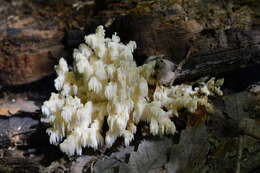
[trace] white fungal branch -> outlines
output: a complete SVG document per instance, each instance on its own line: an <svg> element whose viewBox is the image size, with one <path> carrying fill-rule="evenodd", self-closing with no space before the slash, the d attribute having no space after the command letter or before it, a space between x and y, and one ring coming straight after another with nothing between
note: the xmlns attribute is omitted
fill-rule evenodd
<svg viewBox="0 0 260 173"><path fill-rule="evenodd" d="M155 135L174 134L176 130L174 123L169 119L173 116L178 116L180 110L184 108L191 112L196 112L198 105L204 105L209 111L213 108L208 102L208 95L222 95L220 88L224 80L216 80L212 79L206 83L202 83L201 87L193 88L189 85L179 85L167 87L156 85L156 80L152 77L154 72L155 62L152 61L138 68L133 58L133 52L136 47L136 43L131 41L126 45L122 44L119 37L115 34L111 38L105 38L105 31L102 26L98 26L95 34L91 34L85 37L85 43L83 43L73 52L74 64L72 70L69 70L67 63L62 57L55 68L58 76L55 80L55 87L59 93L53 93L48 101L45 101L42 107L43 116L42 121L49 123L53 126L46 131L50 137L50 143L60 146L60 149L68 155L81 154L84 147L90 147L96 149L100 146L105 145L109 147L113 144L118 137L123 137L126 146L133 140L137 129L136 125L141 121L145 121L149 124L151 134ZM108 124L108 131L102 132L104 123Z"/></svg>

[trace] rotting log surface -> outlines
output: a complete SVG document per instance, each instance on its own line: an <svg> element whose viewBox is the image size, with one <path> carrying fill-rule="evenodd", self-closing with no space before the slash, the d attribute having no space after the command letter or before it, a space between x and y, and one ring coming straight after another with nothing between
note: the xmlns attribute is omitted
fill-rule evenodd
<svg viewBox="0 0 260 173"><path fill-rule="evenodd" d="M81 27L78 21L87 20L87 16L90 15L93 10L89 10L87 14L84 13L72 8L72 4L66 3L62 1L45 2L24 0L20 1L10 1L0 0L0 49L0 85L5 86L13 86L31 83L50 75L54 74L54 66L58 61L60 57L67 57L68 52L68 47L65 47L64 43L65 31L76 27L79 28Z"/></svg>
<svg viewBox="0 0 260 173"><path fill-rule="evenodd" d="M117 32L124 42L134 40L137 42L136 59L139 64L142 64L145 58L152 55L164 55L169 57L173 62L177 64L183 59L187 49L192 48L191 55L178 80L190 80L207 75L217 75L252 66L260 65L260 28L259 26L260 20L257 9L260 9L255 3L251 2L243 6L239 1L231 1L225 2L223 1L211 2L203 0L198 1L184 1L180 2L162 1L158 2L152 1L137 2L134 8L132 3L116 3L108 4L108 9L101 12L100 15L93 19L87 24L86 29L87 33L94 27L107 21L111 23L108 28L108 33Z"/></svg>
<svg viewBox="0 0 260 173"><path fill-rule="evenodd" d="M204 0L194 1L168 1L164 0L156 1L149 0L141 1L116 1L110 0L103 4L101 9L92 7L94 5L85 5L79 10L62 1L53 2L53 3L48 2L40 4L29 2L25 0L18 3L9 3L2 0L4 8L2 8L3 14L0 20L3 25L0 28L0 85L13 85L29 83L54 73L53 68L57 61L60 57L67 54L72 48L76 47L82 42L84 34L90 34L96 26L101 24L107 26L107 31L108 35L116 31L124 43L130 40L136 41L138 46L135 55L138 64L142 64L148 56L163 54L171 58L174 63L179 63L188 49L192 47L191 57L185 66L182 75L178 77L181 80L190 80L207 75L215 75L228 72L239 69L260 64L260 53L259 49L260 37L259 3L252 1L241 2L231 0L227 2L221 1L212 2ZM26 8L30 10L19 10L19 8ZM85 32L82 31L84 25L85 27ZM94 11L97 9L101 11Z"/></svg>
<svg viewBox="0 0 260 173"><path fill-rule="evenodd" d="M22 11L17 10L17 8L23 8L23 6L18 5L15 7L11 4L7 4L3 10L9 12L3 15L0 22L4 24L0 28L0 85L17 85L29 83L40 79L45 76L52 74L54 70L53 67L56 62L57 57L61 56L64 50L64 46L60 43L64 34L62 30L62 24L54 20L30 15L23 14ZM16 11L11 9L16 7Z"/></svg>

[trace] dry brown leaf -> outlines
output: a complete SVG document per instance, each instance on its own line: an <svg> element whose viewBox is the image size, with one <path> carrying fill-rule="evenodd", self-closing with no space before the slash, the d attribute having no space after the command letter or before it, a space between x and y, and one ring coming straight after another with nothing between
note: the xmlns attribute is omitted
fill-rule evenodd
<svg viewBox="0 0 260 173"><path fill-rule="evenodd" d="M2 99L0 103L0 116L10 116L16 114L20 112L35 112L40 109L39 108L34 102L35 101L27 100L27 98L20 95L15 95L17 96L13 96L12 100L11 98L5 99L7 98Z"/></svg>

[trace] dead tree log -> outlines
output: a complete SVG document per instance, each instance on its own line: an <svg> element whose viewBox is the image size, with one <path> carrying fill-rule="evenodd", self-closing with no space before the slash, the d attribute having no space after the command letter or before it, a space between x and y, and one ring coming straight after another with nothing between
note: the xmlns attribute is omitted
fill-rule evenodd
<svg viewBox="0 0 260 173"><path fill-rule="evenodd" d="M44 77L54 74L54 65L57 64L59 58L65 56L69 52L65 47L63 42L65 34L65 31L74 28L81 28L80 24L87 20L87 16L91 15L93 10L88 10L87 14L77 11L70 2L56 1L29 1L25 0L8 2L3 0L0 0L0 49L0 85L5 86L12 86L26 84L36 81ZM91 3L84 9L93 8Z"/></svg>
<svg viewBox="0 0 260 173"><path fill-rule="evenodd" d="M0 21L3 25L0 28L0 85L13 85L29 83L48 75L53 74L53 67L57 59L63 55L69 49L77 46L82 40L83 35L81 31L83 24L85 27L85 34L89 34L96 26L101 24L106 26L109 34L117 32L124 42L131 40L136 40L138 47L135 54L136 61L141 65L148 56L163 54L171 58L173 62L178 64L182 59L189 47L192 47L191 57L185 66L182 75L180 75L180 80L191 80L195 78L207 75L214 75L260 64L259 50L260 34L258 11L259 5L253 1L245 1L211 2L203 0L195 1L190 1L186 0L173 2L169 1L153 1L149 0L143 1L119 1L107 0L99 12L92 6L82 7L82 10L78 10L71 4L66 6L62 2L40 5L29 5L29 2L22 1L22 3L13 4L3 1L3 14ZM64 43L65 31L71 35L76 32L75 36L66 38ZM27 6L31 10L24 12L18 8ZM84 13L87 9L88 14ZM48 10L52 10L51 14Z"/></svg>
<svg viewBox="0 0 260 173"><path fill-rule="evenodd" d="M1 5L0 8L3 8L3 14L0 20L1 25L0 30L0 85L17 85L29 83L35 81L53 73L53 67L56 62L57 57L62 56L62 52L64 51L64 47L61 42L64 34L62 30L63 27L61 23L50 19L46 19L39 16L31 15L27 15L21 10L18 9L25 7L19 4L15 5L11 3L4 2L5 5ZM13 8L16 10L11 10Z"/></svg>
<svg viewBox="0 0 260 173"><path fill-rule="evenodd" d="M216 75L260 64L260 31L258 13L255 3L251 3L243 4L239 1L221 2L207 2L202 0L194 2L185 0L181 2L169 2L163 1L157 2L151 1L137 2L133 3L133 1L129 2L119 1L121 2L106 1L107 9L102 11L98 16L87 22L86 27L86 33L92 32L95 27L101 24L107 26L108 34L116 32L125 43L134 39L137 43L137 49L135 53L135 57L138 63L142 64L147 57L154 55L164 55L169 57L174 63L178 64L184 57L187 49L192 48L189 60L184 66L183 73L179 76L179 80L190 80L207 75Z"/></svg>

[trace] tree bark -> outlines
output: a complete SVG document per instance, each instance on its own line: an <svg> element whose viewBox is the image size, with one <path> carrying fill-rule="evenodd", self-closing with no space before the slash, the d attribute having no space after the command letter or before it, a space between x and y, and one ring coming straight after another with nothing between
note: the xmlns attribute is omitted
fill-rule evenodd
<svg viewBox="0 0 260 173"><path fill-rule="evenodd" d="M183 71L179 77L179 80L190 80L207 75L217 75L252 66L256 66L260 64L260 32L258 12L257 9L260 9L259 5L257 6L253 3L243 4L239 1L234 1L224 2L220 1L216 2L210 2L202 0L194 2L195 1L184 1L186 0L173 3L164 1L156 2L149 1L132 3L122 2L108 4L108 9L101 11L100 15L89 21L86 26L86 33L91 32L98 25L106 23L109 36L115 31L125 43L131 40L137 41L137 49L135 53L135 57L138 63L142 64L147 57L154 55L164 55L169 57L173 62L177 64L183 59L187 49L192 48L189 60L184 66Z"/></svg>

